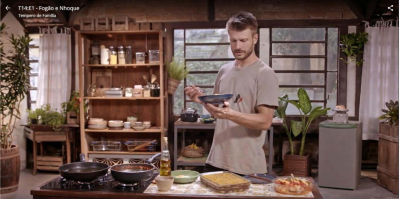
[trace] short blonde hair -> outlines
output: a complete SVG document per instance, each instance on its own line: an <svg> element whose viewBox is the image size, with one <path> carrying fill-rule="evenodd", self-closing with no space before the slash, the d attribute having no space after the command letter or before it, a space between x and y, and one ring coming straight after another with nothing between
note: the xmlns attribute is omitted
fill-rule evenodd
<svg viewBox="0 0 400 199"><path fill-rule="evenodd" d="M244 30L248 28L252 31L253 35L257 33L258 25L257 21L255 17L252 13L242 11L235 15L231 17L228 21L226 26L227 30L243 31Z"/></svg>

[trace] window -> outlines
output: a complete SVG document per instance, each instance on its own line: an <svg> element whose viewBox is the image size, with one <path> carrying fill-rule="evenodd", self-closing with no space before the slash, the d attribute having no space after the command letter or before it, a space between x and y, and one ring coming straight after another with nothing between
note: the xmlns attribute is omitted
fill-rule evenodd
<svg viewBox="0 0 400 199"><path fill-rule="evenodd" d="M30 67L32 68L30 72L30 84L31 86L30 90L30 94L28 102L28 107L32 110L36 109L37 92L38 82L39 66L38 68L39 56L39 51L40 35L38 34L32 34L28 35L30 36L32 40L29 44L29 53Z"/></svg>
<svg viewBox="0 0 400 199"><path fill-rule="evenodd" d="M310 97L313 107L320 106L334 108L337 101L338 51L338 28L262 28L260 31L260 57L273 68L278 78L280 86L279 93L279 97L288 94L290 100L298 100L297 95L298 88L304 88ZM298 110L293 105L289 104L287 110L287 115L299 115ZM328 114L332 114L331 110Z"/></svg>
<svg viewBox="0 0 400 199"><path fill-rule="evenodd" d="M259 32L259 46L260 58L274 69L279 80L280 88L280 96L288 94L290 100L297 100L297 90L302 87L306 90L312 101L313 106L320 106L334 108L337 101L338 52L338 28L327 28L261 28ZM188 107L194 107L201 113L206 110L200 105L190 101L187 97L185 98L183 90L185 86L193 84L203 89L206 94L211 94L217 73L221 66L230 61L234 60L229 44L229 37L225 29L174 29L174 54L175 58L186 60L186 66L190 71L189 75L177 89L174 96L174 114L179 114L182 109ZM294 106L289 105L287 111L287 115L299 115L298 111ZM328 114L333 114L331 110Z"/></svg>
<svg viewBox="0 0 400 199"><path fill-rule="evenodd" d="M226 29L174 29L174 57L181 60L185 58L185 65L190 71L187 77L177 89L174 95L174 114L179 114L183 108L190 107L196 108L201 115L205 110L201 105L193 102L189 98L185 98L183 89L188 85L195 85L199 87L207 94L212 94L216 77L221 66L234 59L233 55L230 49L229 38Z"/></svg>

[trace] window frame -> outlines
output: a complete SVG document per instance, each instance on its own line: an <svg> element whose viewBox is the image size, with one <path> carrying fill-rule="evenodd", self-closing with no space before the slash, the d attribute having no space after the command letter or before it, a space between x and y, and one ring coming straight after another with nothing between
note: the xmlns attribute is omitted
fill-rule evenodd
<svg viewBox="0 0 400 199"><path fill-rule="evenodd" d="M338 32L339 36L347 33L349 26L357 26L358 21L353 19L324 19L316 20L306 19L304 20L257 20L258 24L258 34L261 27L262 28L322 28L326 27L331 28L338 28ZM205 29L209 28L214 29L226 28L226 20L222 21L189 22L173 22L165 24L165 30L167 33L169 42L168 42L167 48L170 52L167 51L166 55L171 58L174 54L174 38L173 34L175 29ZM347 64L339 60L338 59L337 77L337 103L340 104L346 105L347 93ZM356 109L355 116L350 117L348 118L358 120L359 116L358 108L360 96L356 93ZM175 114L174 111L173 97L172 95L171 105L172 107L169 112L171 118L175 118L171 122L176 120L180 115ZM346 59L347 56L339 50L338 58L342 58ZM258 42L255 49L256 55L259 56L259 42ZM356 90L360 90L360 85L356 84ZM357 82L361 81L361 77L357 77ZM299 117L296 115L289 115L289 117Z"/></svg>
<svg viewBox="0 0 400 199"><path fill-rule="evenodd" d="M32 100L31 95L31 91L34 90L38 91L38 87L34 87L30 85L29 91L27 97L27 108L30 109L32 108L32 104L36 104L37 102L36 100ZM39 72L35 73L30 72L28 75L30 80L31 77L39 77ZM29 50L31 49L35 49L35 48L39 49L40 47L41 46L33 45L29 45L28 48L28 57L29 55ZM29 59L29 63L37 63L40 61L38 60ZM28 33L27 36L28 36L35 34L39 34L37 33ZM40 39L40 36L39 37ZM39 43L40 45L40 42ZM37 109L37 106L36 107Z"/></svg>

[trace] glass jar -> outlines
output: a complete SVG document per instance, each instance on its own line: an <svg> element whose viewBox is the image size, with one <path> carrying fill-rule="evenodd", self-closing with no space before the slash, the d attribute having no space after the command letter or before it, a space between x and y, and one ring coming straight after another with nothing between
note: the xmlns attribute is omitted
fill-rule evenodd
<svg viewBox="0 0 400 199"><path fill-rule="evenodd" d="M115 47L111 46L109 47L110 53L110 64L117 64L117 53L114 48Z"/></svg>
<svg viewBox="0 0 400 199"><path fill-rule="evenodd" d="M143 97L143 90L142 85L135 85L134 88L133 93L134 97Z"/></svg>
<svg viewBox="0 0 400 199"><path fill-rule="evenodd" d="M162 151L160 163L160 176L171 176L171 167L170 154L168 150L163 150L165 151Z"/></svg>
<svg viewBox="0 0 400 199"><path fill-rule="evenodd" d="M159 50L149 50L149 63L152 64L159 64L160 60L159 57L160 56L159 54Z"/></svg>
<svg viewBox="0 0 400 199"><path fill-rule="evenodd" d="M118 49L118 64L125 64L125 53L123 47L124 46L119 46Z"/></svg>
<svg viewBox="0 0 400 199"><path fill-rule="evenodd" d="M90 84L87 91L88 96L91 97L95 97L96 95L96 85L95 84L93 85L91 86Z"/></svg>
<svg viewBox="0 0 400 199"><path fill-rule="evenodd" d="M143 52L137 52L136 55L136 63L139 64L145 64L145 53Z"/></svg>
<svg viewBox="0 0 400 199"><path fill-rule="evenodd" d="M93 41L93 43L91 45L91 55L94 56L99 56L100 54L100 45L99 41Z"/></svg>
<svg viewBox="0 0 400 199"><path fill-rule="evenodd" d="M131 46L126 46L126 51L125 60L126 64L132 64L133 62L133 56Z"/></svg>
<svg viewBox="0 0 400 199"><path fill-rule="evenodd" d="M151 97L160 97L160 87L158 86L155 87L150 90L150 93Z"/></svg>
<svg viewBox="0 0 400 199"><path fill-rule="evenodd" d="M133 95L133 88L129 87L128 86L125 90L125 97L132 97Z"/></svg>
<svg viewBox="0 0 400 199"><path fill-rule="evenodd" d="M151 97L150 91L150 87L146 85L143 89L143 97Z"/></svg>

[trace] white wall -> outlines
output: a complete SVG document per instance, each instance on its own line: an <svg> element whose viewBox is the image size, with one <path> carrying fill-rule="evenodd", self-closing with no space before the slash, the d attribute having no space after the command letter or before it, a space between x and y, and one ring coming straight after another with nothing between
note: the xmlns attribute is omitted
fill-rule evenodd
<svg viewBox="0 0 400 199"><path fill-rule="evenodd" d="M20 110L21 116L21 120L18 120L15 125L16 127L13 134L14 138L14 142L12 143L18 145L20 148L20 150L21 170L25 168L26 168L26 143L25 139L26 139L23 131L23 127L19 126L22 124L26 124L27 122L27 115L26 111L27 107L27 98L25 98L21 103ZM8 36L3 36L2 34L1 41L4 42L4 51L7 52L13 48L10 46L9 37L7 37L12 35L10 34L14 34L15 36L19 35L23 35L25 34L24 29L23 27L15 17L9 12L3 19L1 22L6 24L7 28L6 31L8 34Z"/></svg>

